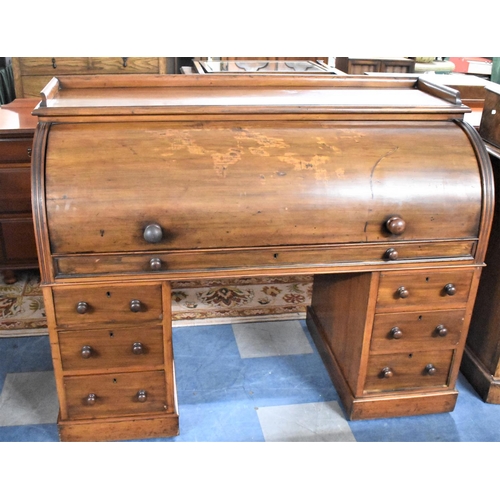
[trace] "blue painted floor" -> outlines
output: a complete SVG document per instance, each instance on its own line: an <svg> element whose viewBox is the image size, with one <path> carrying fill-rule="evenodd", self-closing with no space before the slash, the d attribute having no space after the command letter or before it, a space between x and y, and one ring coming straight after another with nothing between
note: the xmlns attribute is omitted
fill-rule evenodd
<svg viewBox="0 0 500 500"><path fill-rule="evenodd" d="M337 394L311 339L304 321L288 321L184 327L174 328L174 346L180 419L180 435L174 438L152 439L147 441L186 442L388 442L500 442L500 406L484 403L463 376L459 376L457 387L459 391L458 401L454 411L446 414L352 422L346 420ZM58 410L48 336L0 338L0 442L57 442L58 438L56 422Z"/></svg>

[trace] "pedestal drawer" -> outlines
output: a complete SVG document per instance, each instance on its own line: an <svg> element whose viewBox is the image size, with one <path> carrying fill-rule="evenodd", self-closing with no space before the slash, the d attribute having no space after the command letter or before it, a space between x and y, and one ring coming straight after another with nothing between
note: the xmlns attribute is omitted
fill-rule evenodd
<svg viewBox="0 0 500 500"><path fill-rule="evenodd" d="M27 213L31 218L31 188L30 167L24 167L22 168L0 168L0 186L1 190L0 203L0 214Z"/></svg>
<svg viewBox="0 0 500 500"><path fill-rule="evenodd" d="M27 138L11 138L13 137L4 140L0 140L0 163L25 163L29 164L31 161L31 154L33 141L33 137Z"/></svg>
<svg viewBox="0 0 500 500"><path fill-rule="evenodd" d="M370 355L365 386L365 392L384 391L391 391L407 389L418 389L436 387L444 387L448 385L448 377L454 350L429 351L388 354Z"/></svg>
<svg viewBox="0 0 500 500"><path fill-rule="evenodd" d="M22 75L49 75L54 76L64 74L75 74L86 73L88 66L88 57L24 57L20 59L20 68Z"/></svg>
<svg viewBox="0 0 500 500"><path fill-rule="evenodd" d="M465 310L443 310L435 311L379 314L375 316L371 344L371 352L407 352L411 350L422 350L443 348L447 349L455 347L459 342L461 337L465 316Z"/></svg>
<svg viewBox="0 0 500 500"><path fill-rule="evenodd" d="M92 418L130 415L143 413L163 411L167 408L165 375L164 371L152 371L150 372L126 373L116 373L112 374L68 377L64 378L64 386L66 394L67 413L69 418Z"/></svg>
<svg viewBox="0 0 500 500"><path fill-rule="evenodd" d="M83 331L67 331L59 332L59 343L63 370L85 370L100 369L105 372L123 368L150 367L163 365L164 359L162 327L158 326L147 327L139 326L135 328L124 328L102 329Z"/></svg>
<svg viewBox="0 0 500 500"><path fill-rule="evenodd" d="M139 285L131 286L107 285L53 288L53 293L57 325L64 328L73 327L81 328L86 325L117 323L140 323L150 320L160 320L162 316L161 284Z"/></svg>
<svg viewBox="0 0 500 500"><path fill-rule="evenodd" d="M468 300L473 271L461 269L459 270L438 272L432 271L414 273L410 272L402 273L381 273L376 307L378 312L391 309L398 310L403 308L407 310L417 309L422 310L427 308L440 309L463 308Z"/></svg>

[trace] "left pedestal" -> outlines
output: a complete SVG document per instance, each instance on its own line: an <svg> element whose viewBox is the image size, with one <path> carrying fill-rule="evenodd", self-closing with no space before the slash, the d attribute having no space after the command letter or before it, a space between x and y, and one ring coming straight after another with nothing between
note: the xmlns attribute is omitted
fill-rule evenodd
<svg viewBox="0 0 500 500"><path fill-rule="evenodd" d="M57 388L60 404L59 426L61 441L97 441L124 440L174 436L179 433L179 428L174 376L170 307L170 285L166 282L145 282L138 284L107 283L90 285L55 285L44 288L44 298L47 311Z"/></svg>

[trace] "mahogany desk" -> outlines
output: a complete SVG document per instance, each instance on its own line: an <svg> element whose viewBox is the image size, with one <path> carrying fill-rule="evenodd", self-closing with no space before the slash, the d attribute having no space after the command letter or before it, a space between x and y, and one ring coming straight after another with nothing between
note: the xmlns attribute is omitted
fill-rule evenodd
<svg viewBox="0 0 500 500"><path fill-rule="evenodd" d="M315 276L312 301L306 320L350 419L365 419L452 411L458 395L455 386L488 241L493 212L493 186L490 160L477 131L463 120L469 109L461 103L458 92L418 78L392 79L346 76L177 75L140 77L60 77L44 88L42 101L33 112L39 119L33 149L32 197L38 251L60 409L59 427L62 440L112 440L174 435L179 432L170 313L170 283L177 279L192 279L305 274Z"/></svg>
<svg viewBox="0 0 500 500"><path fill-rule="evenodd" d="M37 268L38 265L31 208L30 169L32 145L37 118L30 114L40 99L17 99L0 107L0 269L6 283L12 283L16 281L15 270L20 269Z"/></svg>

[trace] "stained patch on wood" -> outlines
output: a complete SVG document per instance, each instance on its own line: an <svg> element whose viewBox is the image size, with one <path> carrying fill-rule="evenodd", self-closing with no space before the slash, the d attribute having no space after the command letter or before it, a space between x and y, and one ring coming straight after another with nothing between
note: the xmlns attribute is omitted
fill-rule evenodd
<svg viewBox="0 0 500 500"><path fill-rule="evenodd" d="M324 168L318 168L322 165L326 164L330 158L329 156L317 155L312 156L310 159L305 159L292 153L278 157L279 160L285 163L289 164L293 166L293 170L298 171L309 171L314 172L315 176L318 180L327 180L327 170Z"/></svg>

